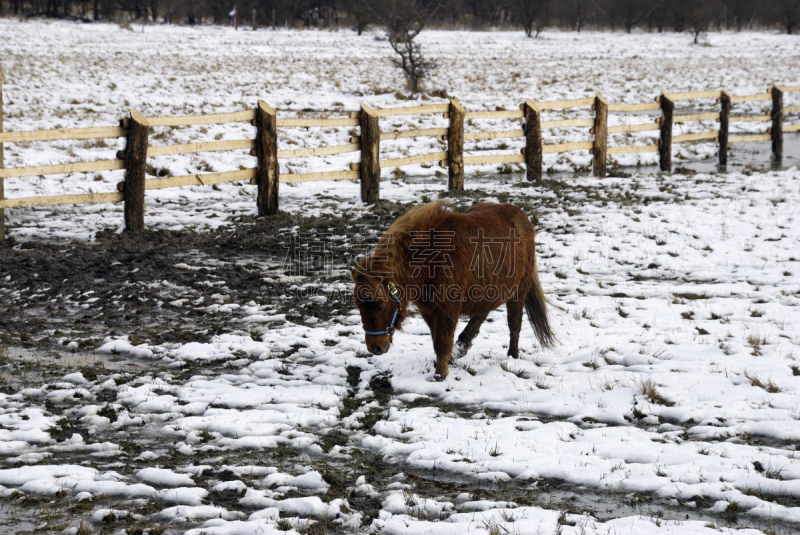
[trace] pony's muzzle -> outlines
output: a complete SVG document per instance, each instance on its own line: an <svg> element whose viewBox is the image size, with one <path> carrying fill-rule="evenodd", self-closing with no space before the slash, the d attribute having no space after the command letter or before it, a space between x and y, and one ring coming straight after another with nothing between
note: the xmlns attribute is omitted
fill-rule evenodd
<svg viewBox="0 0 800 535"><path fill-rule="evenodd" d="M369 352L375 355L381 355L386 353L389 351L391 344L391 340L388 336L374 337L368 336L365 341Z"/></svg>

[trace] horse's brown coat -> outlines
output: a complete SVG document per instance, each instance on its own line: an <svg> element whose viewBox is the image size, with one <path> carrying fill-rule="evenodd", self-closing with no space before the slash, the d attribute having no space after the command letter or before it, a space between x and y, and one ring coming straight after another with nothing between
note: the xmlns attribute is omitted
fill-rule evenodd
<svg viewBox="0 0 800 535"><path fill-rule="evenodd" d="M366 331L378 331L387 328L397 307L387 294L387 285L392 282L400 292L402 300L396 326L400 330L409 303L414 303L431 330L436 358L436 379L446 378L458 317L465 316L471 319L457 341L466 351L489 313L504 303L507 307L510 338L508 355L518 358L518 341L524 307L541 346L551 347L555 341L548 319L546 301L537 275L535 249L535 230L526 215L514 205L490 203L476 204L463 213L454 213L443 200L414 208L397 220L380 239L375 251L363 258L352 273L355 284L354 296ZM376 355L388 351L392 338L388 333L376 336L366 335L367 348Z"/></svg>

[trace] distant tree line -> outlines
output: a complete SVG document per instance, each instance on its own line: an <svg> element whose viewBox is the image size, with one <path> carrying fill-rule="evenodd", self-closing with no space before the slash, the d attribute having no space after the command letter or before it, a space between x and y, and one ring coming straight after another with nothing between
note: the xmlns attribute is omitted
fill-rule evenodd
<svg viewBox="0 0 800 535"><path fill-rule="evenodd" d="M598 30L665 32L691 32L696 39L704 32L721 30L774 29L791 34L798 31L800 20L800 0L455 0L431 0L411 3L430 11L424 25L429 28L503 29L524 31L528 36L535 37L547 27L577 31ZM240 26L281 27L352 28L360 33L371 24L386 29L387 14L403 9L409 0L0 0L0 15L30 17L74 18L86 20L126 21L197 25L202 24L230 24L230 13L237 4ZM438 7L431 10L428 4L434 4Z"/></svg>

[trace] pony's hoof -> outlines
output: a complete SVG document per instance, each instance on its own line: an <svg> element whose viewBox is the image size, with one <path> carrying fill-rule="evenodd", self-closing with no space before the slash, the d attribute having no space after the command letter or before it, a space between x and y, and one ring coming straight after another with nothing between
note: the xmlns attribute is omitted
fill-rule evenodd
<svg viewBox="0 0 800 535"><path fill-rule="evenodd" d="M451 363L453 359L462 357L466 355L470 349L471 345L464 344L461 342L457 342L453 348L451 361Z"/></svg>
<svg viewBox="0 0 800 535"><path fill-rule="evenodd" d="M446 378L447 377L439 373L435 373L433 377L433 381L436 382L443 382Z"/></svg>

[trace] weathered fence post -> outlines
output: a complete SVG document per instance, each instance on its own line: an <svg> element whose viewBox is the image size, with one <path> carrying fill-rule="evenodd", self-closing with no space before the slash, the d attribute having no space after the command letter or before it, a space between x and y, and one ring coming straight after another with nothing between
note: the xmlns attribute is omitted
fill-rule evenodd
<svg viewBox="0 0 800 535"><path fill-rule="evenodd" d="M125 169L124 196L124 218L126 230L136 232L144 232L145 191L146 169L148 142L149 124L145 117L135 110L131 110L126 141L126 146L124 155Z"/></svg>
<svg viewBox="0 0 800 535"><path fill-rule="evenodd" d="M457 98L451 98L449 106L449 124L447 140L448 140L448 190L453 191L463 191L464 187L463 140L465 111Z"/></svg>
<svg viewBox="0 0 800 535"><path fill-rule="evenodd" d="M542 178L542 140L540 111L537 105L528 99L526 99L523 105L523 109L526 126L525 133L526 137L525 160L527 181L539 182Z"/></svg>
<svg viewBox="0 0 800 535"><path fill-rule="evenodd" d="M593 169L595 177L602 178L606 177L607 144L608 106L607 100L603 96L598 94L595 100L594 138L593 151Z"/></svg>
<svg viewBox="0 0 800 535"><path fill-rule="evenodd" d="M729 129L729 122L731 107L732 106L731 95L726 91L722 89L720 99L720 108L719 131L718 141L719 143L719 165L724 166L727 164Z"/></svg>
<svg viewBox="0 0 800 535"><path fill-rule="evenodd" d="M2 66L0 66L0 133L4 132L3 123L3 75ZM0 207L0 241L5 239L4 223L5 221L5 210ZM2 141L0 141L0 169L4 169L4 150ZM0 176L0 201L4 200L4 178Z"/></svg>
<svg viewBox="0 0 800 535"><path fill-rule="evenodd" d="M660 169L667 172L671 171L672 137L674 106L674 101L670 99L668 95L662 91L660 98L660 102L662 113L660 121L660 140L659 145L660 165Z"/></svg>
<svg viewBox="0 0 800 535"><path fill-rule="evenodd" d="M773 155L776 160L782 159L783 137L782 133L783 111L783 106L782 102L783 92L777 85L773 85L771 90L772 94L772 126L771 131L772 149Z"/></svg>
<svg viewBox="0 0 800 535"><path fill-rule="evenodd" d="M279 164L277 154L277 122L275 110L260 99L257 104L255 122L256 128L256 145L257 167L256 181L257 187L257 207L259 216L274 215L278 213L279 205Z"/></svg>
<svg viewBox="0 0 800 535"><path fill-rule="evenodd" d="M379 201L380 185L380 134L379 119L375 111L362 102L360 115L361 159L359 170L361 183L361 198L363 202L372 203Z"/></svg>

